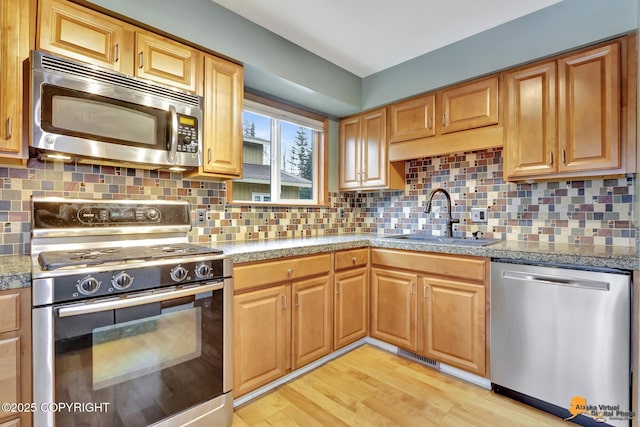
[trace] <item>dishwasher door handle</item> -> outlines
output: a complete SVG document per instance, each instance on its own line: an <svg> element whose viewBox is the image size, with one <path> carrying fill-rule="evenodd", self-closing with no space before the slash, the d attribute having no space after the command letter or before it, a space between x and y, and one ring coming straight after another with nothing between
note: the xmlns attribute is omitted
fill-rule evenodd
<svg viewBox="0 0 640 427"><path fill-rule="evenodd" d="M605 291L610 291L610 284L607 282L577 279L568 277L546 275L542 274L512 271L503 271L503 278L552 285L564 286L576 288Z"/></svg>

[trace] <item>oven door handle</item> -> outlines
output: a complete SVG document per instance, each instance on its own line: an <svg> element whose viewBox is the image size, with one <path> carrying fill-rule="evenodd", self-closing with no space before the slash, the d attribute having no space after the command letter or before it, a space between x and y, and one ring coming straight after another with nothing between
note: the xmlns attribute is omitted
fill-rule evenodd
<svg viewBox="0 0 640 427"><path fill-rule="evenodd" d="M104 301L89 302L61 307L57 311L59 317L69 317L123 308L136 306L191 296L207 292L220 290L224 288L224 282L216 282L194 287L184 288L172 291L164 292L159 292L137 296L126 297Z"/></svg>

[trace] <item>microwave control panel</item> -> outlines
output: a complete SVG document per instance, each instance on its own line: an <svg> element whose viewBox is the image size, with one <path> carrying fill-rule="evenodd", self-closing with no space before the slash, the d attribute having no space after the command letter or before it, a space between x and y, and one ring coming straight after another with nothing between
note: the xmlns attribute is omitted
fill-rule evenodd
<svg viewBox="0 0 640 427"><path fill-rule="evenodd" d="M177 151L189 153L198 153L198 143L199 139L197 118L190 116L178 114L178 138Z"/></svg>

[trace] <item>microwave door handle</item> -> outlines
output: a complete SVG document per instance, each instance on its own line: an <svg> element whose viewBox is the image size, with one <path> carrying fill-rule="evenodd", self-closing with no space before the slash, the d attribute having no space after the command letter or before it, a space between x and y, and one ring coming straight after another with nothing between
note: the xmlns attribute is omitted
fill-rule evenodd
<svg viewBox="0 0 640 427"><path fill-rule="evenodd" d="M178 140L178 118L177 111L174 105L169 106L170 118L170 136L169 159L168 157L169 162L175 163L176 159L177 148Z"/></svg>

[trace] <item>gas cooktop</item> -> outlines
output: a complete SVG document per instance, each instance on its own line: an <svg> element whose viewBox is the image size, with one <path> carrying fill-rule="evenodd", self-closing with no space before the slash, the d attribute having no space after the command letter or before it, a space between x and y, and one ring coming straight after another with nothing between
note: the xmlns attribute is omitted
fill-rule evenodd
<svg viewBox="0 0 640 427"><path fill-rule="evenodd" d="M155 246L109 247L96 249L84 248L68 250L45 251L38 254L38 261L42 270L50 271L62 268L70 268L76 266L90 266L111 263L129 263L133 261L146 261L198 255L211 255L222 254L221 250L185 243L177 243Z"/></svg>

